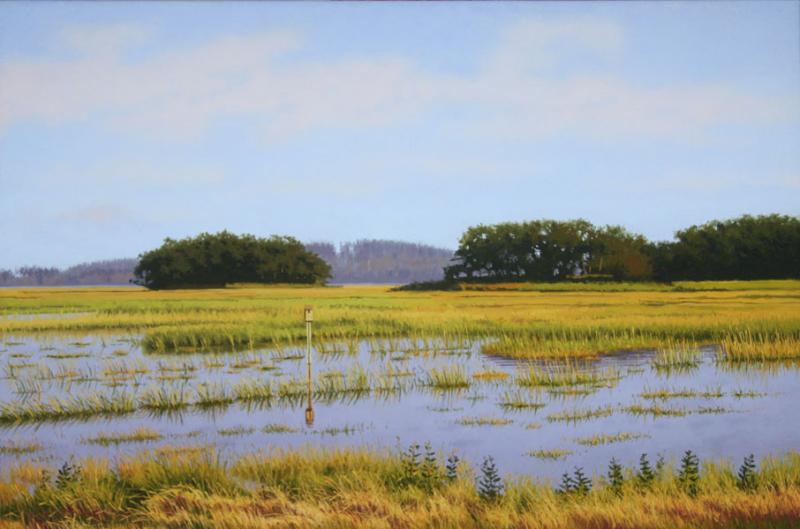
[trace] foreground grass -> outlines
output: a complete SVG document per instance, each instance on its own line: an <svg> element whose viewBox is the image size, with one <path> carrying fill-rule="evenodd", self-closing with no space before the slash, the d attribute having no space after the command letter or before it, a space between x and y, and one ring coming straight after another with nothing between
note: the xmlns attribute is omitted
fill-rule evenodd
<svg viewBox="0 0 800 529"><path fill-rule="evenodd" d="M669 463L645 481L636 476L633 469L621 469L616 478L595 476L582 491L560 492L549 485L524 478L509 478L490 494L480 476L476 487L475 471L451 458L445 468L441 456L419 459L410 452L373 452L362 450L264 452L227 463L210 449L186 447L145 452L116 461L88 460L63 467L57 472L26 463L6 469L0 481L0 528L28 527L209 528L243 529L289 527L493 528L580 529L613 528L626 529L796 528L800 516L800 454L790 453L780 459L764 459L743 487L730 463L702 462L699 475L688 484Z"/></svg>
<svg viewBox="0 0 800 529"><path fill-rule="evenodd" d="M639 284L586 285L520 285L514 291L495 284L485 291L427 292L395 292L385 287L353 286L334 288L242 288L151 292L134 288L0 289L0 314L43 314L35 318L0 318L0 334L6 342L17 336L48 332L75 333L143 333L143 346L151 352L242 350L271 345L293 344L305 339L301 308L308 303L315 306L314 337L321 343L353 344L366 339L374 352L445 350L466 346L472 340L485 340L484 351L493 354L521 357L577 357L624 349L727 341L726 358L768 358L775 354L784 359L796 357L800 338L800 281L682 283L670 286ZM760 343L781 343L779 347L758 347ZM59 313L86 313L61 319ZM743 347L758 348L756 353L741 352Z"/></svg>

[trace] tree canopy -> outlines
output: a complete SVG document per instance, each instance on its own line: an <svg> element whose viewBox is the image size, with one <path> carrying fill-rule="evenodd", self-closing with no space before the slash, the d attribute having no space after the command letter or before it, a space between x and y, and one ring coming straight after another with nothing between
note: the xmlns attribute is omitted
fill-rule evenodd
<svg viewBox="0 0 800 529"><path fill-rule="evenodd" d="M292 237L276 236L261 239L249 234L238 236L226 231L213 234L203 233L195 237L178 240L166 238L161 247L141 254L134 272L136 283L152 289L222 286L232 283L298 283L305 284L324 283L330 276L330 266L317 255L305 249L302 243Z"/></svg>
<svg viewBox="0 0 800 529"><path fill-rule="evenodd" d="M714 221L677 232L675 242L651 243L643 236L631 233L619 226L597 227L582 219L566 221L542 220L471 227L463 234L452 265L445 268L445 277L450 280L504 281L557 281L579 277L600 277L617 280L742 279L800 278L800 219L790 216L770 215L757 217L745 216L725 221Z"/></svg>
<svg viewBox="0 0 800 529"><path fill-rule="evenodd" d="M676 233L676 241L653 245L651 253L655 277L662 280L757 279L800 278L800 218L781 215L752 216L746 215L738 218L722 221L714 220L699 226L692 226Z"/></svg>

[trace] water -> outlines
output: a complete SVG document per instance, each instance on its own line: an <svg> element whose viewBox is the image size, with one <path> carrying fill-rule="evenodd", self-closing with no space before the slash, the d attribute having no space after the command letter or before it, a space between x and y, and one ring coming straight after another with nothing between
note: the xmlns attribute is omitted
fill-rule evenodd
<svg viewBox="0 0 800 529"><path fill-rule="evenodd" d="M705 458L741 460L746 454L777 455L800 447L796 407L800 399L800 371L795 367L750 368L735 369L716 364L714 347L702 348L702 363L695 370L664 372L651 367L652 350L606 356L583 366L588 369L615 368L622 378L587 395L565 396L539 390L534 395L545 405L540 409L507 410L500 406L501 395L508 391L532 392L513 383L514 376L524 362L482 355L478 343L450 350L434 347L423 353L402 352L409 344L373 353L365 342L352 354L313 353L315 381L335 370L345 372L357 364L373 377L390 369L411 375L395 377L401 390L314 400L314 425L305 424L305 399L275 400L269 405L237 404L211 410L185 409L179 413L163 414L142 411L124 416L0 426L0 447L9 443L39 443L42 449L28 454L0 453L0 468L24 459L59 463L69 457L116 456L159 446L214 445L227 457L274 447L327 447L362 446L394 449L428 441L438 451L454 452L476 464L491 454L502 472L554 479L579 465L589 472L603 472L612 456L628 466L636 463L641 452L676 460L688 448ZM83 337L77 339L8 337L0 345L0 403L100 393L131 392L138 395L152 387L182 389L192 396L202 382L229 386L242 379L305 380L306 366L302 349L253 351L245 353L173 355L147 355L137 346L135 336ZM469 374L487 370L507 372L510 378L499 382L473 380L468 390L440 391L421 385L428 369L459 363ZM85 442L101 433L128 433L139 427L149 427L164 436L158 441L102 446ZM722 392L723 396L651 400L640 397L643 391L659 389ZM612 415L574 422L550 421L547 417L558 412L612 407ZM680 417L631 415L623 409L634 404L685 409L689 414ZM597 446L583 446L575 440L599 434L613 435L622 432L638 435L636 439ZM458 422L466 417L488 417L513 421L505 425L467 426ZM573 452L560 460L540 459L525 454L531 451L557 449ZM262 427L280 423L296 430L288 433L265 433ZM50 379L40 366L48 366L58 373L72 373L72 379ZM143 372L123 378L112 373L132 366ZM739 389L758 395L739 399L732 394ZM244 434L222 435L228 429L245 429ZM705 407L714 413L698 413Z"/></svg>

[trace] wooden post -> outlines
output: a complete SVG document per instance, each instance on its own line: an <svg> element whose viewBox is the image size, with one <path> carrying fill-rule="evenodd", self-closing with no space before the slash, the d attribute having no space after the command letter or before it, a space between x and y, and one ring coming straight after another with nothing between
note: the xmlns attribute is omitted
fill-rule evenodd
<svg viewBox="0 0 800 529"><path fill-rule="evenodd" d="M307 363L307 392L308 404L305 413L305 420L307 425L312 425L314 421L314 413L312 405L312 372L311 349L311 327L313 319L313 306L307 305L304 310L307 334L307 353L306 357Z"/></svg>

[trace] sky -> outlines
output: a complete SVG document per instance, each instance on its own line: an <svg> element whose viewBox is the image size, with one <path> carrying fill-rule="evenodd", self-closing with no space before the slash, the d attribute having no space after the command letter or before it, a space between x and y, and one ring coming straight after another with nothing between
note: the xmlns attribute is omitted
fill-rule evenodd
<svg viewBox="0 0 800 529"><path fill-rule="evenodd" d="M584 218L598 225L621 224L654 240L668 240L681 227L744 214L800 214L800 2L527 3L329 3L98 2L4 3L0 3L0 269L32 264L62 266L98 259L135 256L172 238L225 229L239 233L290 235L307 242L386 238L456 248L463 230L472 225L546 218Z"/></svg>

